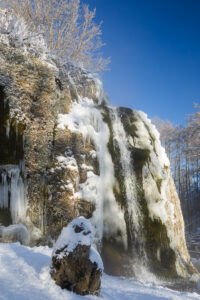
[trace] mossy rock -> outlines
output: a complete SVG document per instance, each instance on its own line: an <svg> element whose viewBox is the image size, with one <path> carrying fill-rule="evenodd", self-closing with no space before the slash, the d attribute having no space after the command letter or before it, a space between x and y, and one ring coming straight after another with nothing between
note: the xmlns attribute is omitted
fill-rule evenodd
<svg viewBox="0 0 200 300"><path fill-rule="evenodd" d="M114 186L113 189L114 194L117 201L120 205L122 208L126 209L126 201L124 179L124 177L122 173L122 168L121 163L119 158L120 156L120 150L117 144L114 144L113 137L113 133L112 122L109 115L109 109L108 107L104 107L104 109L103 114L102 112L104 122L107 123L110 132L110 136L109 141L107 146L113 162L114 168L115 177L119 186L118 187Z"/></svg>
<svg viewBox="0 0 200 300"><path fill-rule="evenodd" d="M148 126L144 123L144 125L146 129L148 132L151 142L151 144L153 148L154 153L158 156L158 155L156 151L155 144L156 139L155 138L152 134Z"/></svg>
<svg viewBox="0 0 200 300"><path fill-rule="evenodd" d="M6 95L4 91L4 87L0 85L0 164L18 164L21 159L22 159L24 154L23 151L23 133L25 128L24 124L20 123L16 123L14 120L10 120L9 117L9 99L6 99ZM8 126L8 121L9 123L9 135L7 134L6 129Z"/></svg>
<svg viewBox="0 0 200 300"><path fill-rule="evenodd" d="M143 149L134 147L133 146L131 150L131 154L134 164L135 165L133 165L136 172L137 173L141 173L142 171L143 166L150 160L150 150L148 149Z"/></svg>
<svg viewBox="0 0 200 300"><path fill-rule="evenodd" d="M157 178L156 183L159 193L161 193L162 179L158 179Z"/></svg>
<svg viewBox="0 0 200 300"><path fill-rule="evenodd" d="M127 135L131 136L132 138L137 137L138 137L137 132L137 128L135 124L135 123L137 120L136 115L135 117L134 112L133 110L128 108L121 107L118 109L120 118L122 123L124 127L124 129Z"/></svg>
<svg viewBox="0 0 200 300"><path fill-rule="evenodd" d="M7 226L11 225L12 224L12 220L11 213L9 208L0 208L0 225Z"/></svg>
<svg viewBox="0 0 200 300"><path fill-rule="evenodd" d="M170 241L167 234L167 230L165 226L160 219L154 219L150 218L146 202L144 198L142 209L144 213L144 220L146 251L151 271L156 274L162 278L177 278L178 276L176 269L176 255L174 251L170 246Z"/></svg>

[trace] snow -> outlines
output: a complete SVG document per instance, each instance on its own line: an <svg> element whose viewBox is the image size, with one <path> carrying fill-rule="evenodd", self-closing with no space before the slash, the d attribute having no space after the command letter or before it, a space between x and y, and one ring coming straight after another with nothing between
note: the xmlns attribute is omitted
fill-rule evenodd
<svg viewBox="0 0 200 300"><path fill-rule="evenodd" d="M62 259L63 254L67 255L71 252L79 245L84 245L91 246L93 241L92 234L92 227L90 221L84 218L85 217L80 217L75 219L71 222L65 227L63 228L59 237L54 246L53 252L52 255ZM65 247L66 247L60 254L56 255L56 250L64 248ZM82 229L80 232L75 232L76 225Z"/></svg>
<svg viewBox="0 0 200 300"><path fill-rule="evenodd" d="M1 2L0 4L0 34L4 35L4 41L8 44L10 43L15 45L19 47L23 50L25 54L28 52L34 51L35 53L40 54L42 59L46 59L48 51L47 46L45 42L41 33L35 33L31 32L30 27L25 24L24 20L21 19L11 14L11 12L6 9L2 9L1 6ZM7 39L10 42L6 42Z"/></svg>
<svg viewBox="0 0 200 300"><path fill-rule="evenodd" d="M82 163L81 168L86 170L90 170L90 171L94 169L92 166L89 166L85 164L83 164Z"/></svg>
<svg viewBox="0 0 200 300"><path fill-rule="evenodd" d="M80 217L75 219L62 229L62 231L55 244L53 250L52 256L56 256L58 258L62 258L64 254L65 255L69 255L78 245L85 245L90 246L90 254L89 258L92 263L96 263L98 269L102 270L104 269L102 260L97 250L93 247L92 246L93 239L92 235L93 229L91 224L89 220L83 217ZM63 251L56 255L56 251L63 248L64 248ZM80 232L76 232L75 230L77 226L79 227L81 231Z"/></svg>
<svg viewBox="0 0 200 300"><path fill-rule="evenodd" d="M170 207L171 215L166 211L166 203L168 200L165 193L166 187L169 177L169 170L170 164L164 149L160 143L160 137L158 132L155 126L151 122L151 121L144 112L140 111L135 113L137 120L135 123L137 130L137 134L138 138L135 138L135 146L139 148L146 149L150 150L150 159L148 163L143 166L142 174L143 176L143 188L147 202L150 216L152 219L157 218L161 219L162 223L166 223L170 216L172 222L174 222L173 218L174 212L173 206L172 202ZM160 190L159 190L156 182L158 179L160 182Z"/></svg>
<svg viewBox="0 0 200 300"><path fill-rule="evenodd" d="M104 269L104 268L103 262L100 255L97 250L93 247L91 247L90 250L90 254L89 258L92 263L94 263L94 261L97 265L97 269L99 269L103 271Z"/></svg>
<svg viewBox="0 0 200 300"><path fill-rule="evenodd" d="M17 241L25 245L29 245L30 239L30 234L26 227L22 224L15 224L7 227L3 226L0 226L0 239L1 239L6 242L8 241L11 242L15 242Z"/></svg>
<svg viewBox="0 0 200 300"><path fill-rule="evenodd" d="M92 171L88 169L86 182L79 185L79 191L73 197L79 197L95 204L96 209L93 214L91 221L94 228L95 228L94 237L96 244L100 245L103 235L109 238L119 232L124 239L125 247L127 242L126 235L126 227L123 212L117 203L113 192L113 188L116 183L114 175L114 168L111 156L108 150L107 145L109 141L110 133L107 125L104 121L100 110L97 109L92 99L84 98L79 97L78 102L79 103L73 102L69 114L58 114L58 128L62 130L67 128L72 132L82 135L83 143L86 144L86 142L91 140L93 143L96 151L91 151L90 153L92 157L97 156L99 162L100 172L100 176L96 175Z"/></svg>
<svg viewBox="0 0 200 300"><path fill-rule="evenodd" d="M51 256L52 250L47 247L35 247L33 248L22 246L18 243L8 244L0 244L0 292L0 300L83 300L96 300L100 299L109 300L131 300L135 299L142 300L151 300L172 299L176 300L199 299L200 297L198 294L173 291L159 286L154 286L150 284L145 284L117 277L113 277L103 274L102 283L101 297L91 296L80 296L66 290L62 290L51 278L49 274L49 268L51 261Z"/></svg>
<svg viewBox="0 0 200 300"><path fill-rule="evenodd" d="M165 151L165 149L161 146L160 139L160 135L155 126L155 125L152 124L151 121L144 112L140 111L137 112L137 113L140 118L149 130L152 136L155 140L155 149L158 156L158 158L162 167L166 166L169 167L170 165L170 163Z"/></svg>
<svg viewBox="0 0 200 300"><path fill-rule="evenodd" d="M71 156L64 157L66 156L57 156L56 158L61 168L66 168L76 171L78 171L78 168L77 163L74 157L73 156L69 157ZM58 167L57 168L58 170Z"/></svg>
<svg viewBox="0 0 200 300"><path fill-rule="evenodd" d="M160 136L155 127L148 118L146 114L140 111L135 113L137 120L135 123L137 130L137 137L133 140L136 147L150 150L150 158L147 164L144 165L142 170L143 182L143 188L148 207L150 217L153 219L159 219L166 227L167 233L170 243L170 247L176 252L178 247L180 249L180 243L185 244L184 227L182 233L177 233L175 229L178 223L182 219L181 212L180 203L176 194L176 189L172 187L174 190L170 192L172 196L167 195L167 188L169 192L169 182L173 184L170 171L170 164L164 149L161 145L160 140ZM189 257L186 251L180 255L182 256L176 255L176 268L177 272L180 276L187 277L187 272L184 271L182 258L189 263ZM175 217L177 214L173 201L176 201L176 206L179 207L179 216ZM158 182L160 182L160 187L158 187ZM176 200L172 199L175 197Z"/></svg>

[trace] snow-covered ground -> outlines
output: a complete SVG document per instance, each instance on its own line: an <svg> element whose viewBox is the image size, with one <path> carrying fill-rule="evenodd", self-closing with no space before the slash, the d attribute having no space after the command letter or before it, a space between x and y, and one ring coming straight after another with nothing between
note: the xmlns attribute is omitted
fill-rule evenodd
<svg viewBox="0 0 200 300"><path fill-rule="evenodd" d="M22 246L18 243L13 243L11 244L0 244L0 299L3 300L55 300L95 300L102 299L94 296L79 296L67 291L63 290L53 282L49 275L49 266L51 258L51 254L52 250L47 247L37 247L31 248ZM139 283L131 280L127 280L120 278L103 275L102 284L102 298L106 300L114 300L153 299L200 299L200 295L193 293L183 293L170 290L162 287Z"/></svg>

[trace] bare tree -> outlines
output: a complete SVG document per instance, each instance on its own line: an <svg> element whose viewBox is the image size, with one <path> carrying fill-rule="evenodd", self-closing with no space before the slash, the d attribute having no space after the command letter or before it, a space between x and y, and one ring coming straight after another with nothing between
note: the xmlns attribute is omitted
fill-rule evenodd
<svg viewBox="0 0 200 300"><path fill-rule="evenodd" d="M180 199L186 224L187 231L194 230L195 226L200 226L200 105L195 105L197 111L193 114L188 116L188 121L186 126L179 126L173 127L169 121L164 121L157 119L154 122L160 132L162 145L166 148L166 151L170 159L172 171L174 179Z"/></svg>
<svg viewBox="0 0 200 300"><path fill-rule="evenodd" d="M154 118L153 121L154 124L158 130L160 134L161 143L165 149L169 159L171 159L172 151L173 151L172 146L174 138L175 130L172 123L169 121L164 121L158 118Z"/></svg>
<svg viewBox="0 0 200 300"><path fill-rule="evenodd" d="M102 43L101 36L102 35L101 28L101 23L97 25L94 22L95 15L96 11L94 10L90 11L88 5L81 5L79 0L1 0L5 2L6 7L12 9L15 15L25 20L25 22L33 32L40 32L42 33L49 48L52 52L57 54L60 58L66 58L87 69L96 72L105 70L110 61L109 57L106 59L102 57L100 50L104 44Z"/></svg>

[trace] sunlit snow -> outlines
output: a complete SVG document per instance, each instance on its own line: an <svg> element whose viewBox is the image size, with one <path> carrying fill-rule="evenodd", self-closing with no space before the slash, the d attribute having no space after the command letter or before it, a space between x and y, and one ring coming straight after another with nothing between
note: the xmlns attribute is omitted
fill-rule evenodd
<svg viewBox="0 0 200 300"><path fill-rule="evenodd" d="M128 300L139 299L143 300L174 299L199 299L200 296L195 293L183 293L174 291L161 287L148 284L144 284L130 280L126 280L122 278L103 275L102 283L101 298L94 296L78 296L71 292L62 289L54 283L49 274L49 267L51 260L51 256L52 250L47 247L35 247L33 248L22 246L18 243L12 244L0 244L0 264L1 268L0 277L0 299L3 300L82 300L96 299L115 300Z"/></svg>

